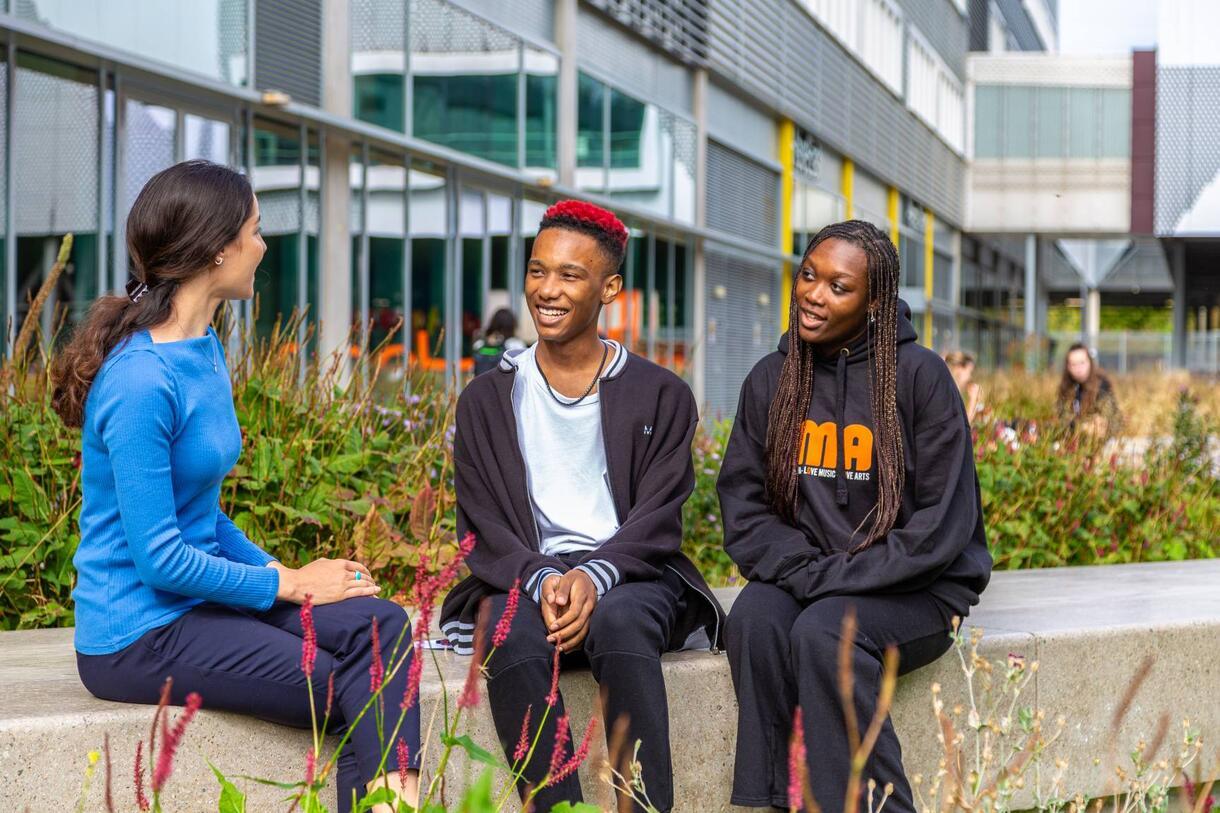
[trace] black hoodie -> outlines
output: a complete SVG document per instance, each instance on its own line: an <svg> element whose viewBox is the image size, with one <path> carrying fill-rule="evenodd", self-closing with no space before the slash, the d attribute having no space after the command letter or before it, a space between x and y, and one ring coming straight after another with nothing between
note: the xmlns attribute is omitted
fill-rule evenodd
<svg viewBox="0 0 1220 813"><path fill-rule="evenodd" d="M905 486L898 516L889 535L852 554L867 533L877 496L869 365L869 339L864 337L829 358L819 357L815 365L813 392L800 448L800 506L795 526L773 513L766 498L766 437L769 412L789 343L785 334L777 350L760 360L744 382L734 425L718 481L727 551L747 579L775 583L806 603L825 596L928 590L963 617L987 584L992 564L986 542L970 432L960 395L942 358L917 343L908 305L900 301L897 376L897 405L905 458Z"/></svg>

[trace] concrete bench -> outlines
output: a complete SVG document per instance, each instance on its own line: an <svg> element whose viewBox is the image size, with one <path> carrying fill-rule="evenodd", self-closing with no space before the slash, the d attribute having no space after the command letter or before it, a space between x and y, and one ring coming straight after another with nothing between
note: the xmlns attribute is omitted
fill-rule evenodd
<svg viewBox="0 0 1220 813"><path fill-rule="evenodd" d="M1215 771L1220 722L1220 560L997 573L968 623L985 629L981 653L994 662L1014 652L1041 663L1024 699L1052 720L1060 713L1067 718L1067 728L1055 751L1071 760L1064 784L1069 793L1104 794L1111 772L1093 759L1108 755L1111 719L1125 687L1147 654L1157 659L1121 726L1117 753L1126 754L1141 737L1151 737L1162 711L1172 714L1165 755L1181 731L1180 720L1186 716L1205 739L1204 772ZM152 708L102 702L89 696L77 679L69 629L0 634L0 810L67 810L78 796L87 752L101 747L104 732L109 732L114 762L115 796L121 810L134 810L131 778L135 744L147 734ZM674 754L676 795L680 812L728 810L735 732L735 705L725 656L682 652L665 658ZM208 709L203 710L188 732L164 798L166 813L214 812L219 792L206 760L229 774L251 774L289 782L303 776L307 733ZM931 707L931 684L940 682L948 706L964 695L964 677L953 655L900 680L893 715L909 773L934 774L940 752ZM578 736L595 704L595 686L586 672L565 675L562 685ZM250 794L249 811L286 810L282 792L239 781ZM496 744L485 702L463 729L493 751ZM450 693L459 692L469 661L446 653L438 656ZM460 758L450 767L448 797L452 802L474 772ZM435 670L429 667L423 687L425 725L442 689ZM581 772L587 800L604 804L608 794L588 769ZM102 810L100 777L95 781L86 810ZM1026 786L1017 801L1032 804L1032 787ZM728 607L737 593L726 589L719 596ZM433 765L438 751L432 744L427 759Z"/></svg>

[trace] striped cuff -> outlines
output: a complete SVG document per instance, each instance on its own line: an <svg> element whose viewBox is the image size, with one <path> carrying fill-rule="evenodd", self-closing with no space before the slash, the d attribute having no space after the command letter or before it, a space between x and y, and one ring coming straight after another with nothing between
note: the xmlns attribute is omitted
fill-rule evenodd
<svg viewBox="0 0 1220 813"><path fill-rule="evenodd" d="M546 578L552 575L562 576L563 574L558 570L552 567L543 567L538 570L530 577L525 586L525 592L532 598L535 603L541 604L541 591L542 585Z"/></svg>
<svg viewBox="0 0 1220 813"><path fill-rule="evenodd" d="M584 572L589 575L596 588L599 600L607 592L621 581L621 575L617 568L607 560L601 559L594 559L578 565L574 568Z"/></svg>

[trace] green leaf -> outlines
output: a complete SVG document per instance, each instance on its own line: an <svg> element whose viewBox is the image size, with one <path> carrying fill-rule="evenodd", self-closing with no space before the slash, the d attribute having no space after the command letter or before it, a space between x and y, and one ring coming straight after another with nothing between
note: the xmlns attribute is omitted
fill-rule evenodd
<svg viewBox="0 0 1220 813"><path fill-rule="evenodd" d="M397 795L389 789L385 787L379 787L371 793L362 798L358 803L354 813L364 813L369 810L375 805L380 804L388 804L397 801Z"/></svg>
<svg viewBox="0 0 1220 813"><path fill-rule="evenodd" d="M492 798L492 770L484 770L477 781L467 789L458 809L457 813L494 813L494 802Z"/></svg>
<svg viewBox="0 0 1220 813"><path fill-rule="evenodd" d="M447 746L462 748L472 760L494 768L508 770L508 766L485 749L477 744L466 734L459 737L443 736L443 743Z"/></svg>
<svg viewBox="0 0 1220 813"><path fill-rule="evenodd" d="M214 766L209 761L209 765L221 786L221 794L218 806L218 813L245 813L245 796Z"/></svg>
<svg viewBox="0 0 1220 813"><path fill-rule="evenodd" d="M551 808L551 813L600 813L600 809L597 806L582 802L576 803L571 803L564 801Z"/></svg>

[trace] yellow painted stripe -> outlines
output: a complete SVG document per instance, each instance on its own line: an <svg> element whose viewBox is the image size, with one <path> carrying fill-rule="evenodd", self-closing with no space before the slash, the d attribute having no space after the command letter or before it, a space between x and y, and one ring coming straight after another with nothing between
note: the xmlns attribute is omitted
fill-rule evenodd
<svg viewBox="0 0 1220 813"><path fill-rule="evenodd" d="M930 209L925 209L924 256L924 286L925 304L923 324L923 343L929 347L933 346L932 336L933 318L931 305L934 288L934 251L935 219L933 213Z"/></svg>
<svg viewBox="0 0 1220 813"><path fill-rule="evenodd" d="M841 194L844 200L845 209L844 210L846 219L852 219L854 216L853 197L854 189L854 162L848 158L844 158L842 166L841 185Z"/></svg>
<svg viewBox="0 0 1220 813"><path fill-rule="evenodd" d="M887 217L889 221L890 228L889 233L890 239L896 248L899 244L900 193L897 188L891 186L888 190L887 203Z"/></svg>
<svg viewBox="0 0 1220 813"><path fill-rule="evenodd" d="M781 167L781 190L780 211L781 215L780 248L786 254L792 252L793 236L794 154L795 126L791 120L780 120L778 131L779 145L778 151ZM778 302L781 326L784 331L789 330L790 292L793 282L793 271L791 262L784 261L781 273L781 295Z"/></svg>

